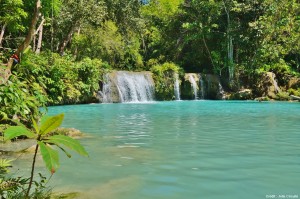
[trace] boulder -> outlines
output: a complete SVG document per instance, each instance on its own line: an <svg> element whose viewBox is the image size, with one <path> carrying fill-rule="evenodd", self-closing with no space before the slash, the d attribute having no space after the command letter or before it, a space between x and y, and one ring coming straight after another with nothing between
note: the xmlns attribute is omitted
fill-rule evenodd
<svg viewBox="0 0 300 199"><path fill-rule="evenodd" d="M253 99L253 93L251 89L243 89L239 91L230 95L229 99L234 100L248 100Z"/></svg>
<svg viewBox="0 0 300 199"><path fill-rule="evenodd" d="M296 77L290 77L288 81L288 85L287 86L288 88L287 89L291 88L296 89L300 88L300 78Z"/></svg>
<svg viewBox="0 0 300 199"><path fill-rule="evenodd" d="M200 86L200 74L198 73L185 73L184 78L182 81L181 86L180 84L181 99L188 100L192 100L202 98L201 93L200 95L201 91L199 84Z"/></svg>
<svg viewBox="0 0 300 199"><path fill-rule="evenodd" d="M225 93L220 82L219 76L210 74L190 73L186 73L181 85L181 95L182 99L207 99L218 100L225 99Z"/></svg>
<svg viewBox="0 0 300 199"><path fill-rule="evenodd" d="M276 99L277 96L276 95L281 92L281 90L278 85L277 83L275 74L271 72L265 72L267 73L262 73L258 78L257 84L255 85L254 89L253 93L254 92L256 96L267 97L272 99Z"/></svg>

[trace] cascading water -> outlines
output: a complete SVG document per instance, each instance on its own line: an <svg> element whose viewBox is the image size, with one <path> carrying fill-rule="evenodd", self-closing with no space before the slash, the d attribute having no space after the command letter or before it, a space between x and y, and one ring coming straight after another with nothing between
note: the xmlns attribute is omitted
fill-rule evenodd
<svg viewBox="0 0 300 199"><path fill-rule="evenodd" d="M277 82L275 78L276 78L274 73L270 72L267 73L267 74L271 79L273 83L275 90L277 93L281 92L281 89L279 87Z"/></svg>
<svg viewBox="0 0 300 199"><path fill-rule="evenodd" d="M226 98L224 89L223 88L220 82L219 83L219 93L221 97L222 101L223 100Z"/></svg>
<svg viewBox="0 0 300 199"><path fill-rule="evenodd" d="M199 99L198 92L198 86L196 82L195 78L193 74L188 74L189 76L189 80L193 89L193 92L196 100Z"/></svg>
<svg viewBox="0 0 300 199"><path fill-rule="evenodd" d="M179 79L178 74L175 74L175 79L174 88L175 96L176 100L180 100L180 92Z"/></svg>
<svg viewBox="0 0 300 199"><path fill-rule="evenodd" d="M104 83L102 92L100 94L102 93L102 102L106 103L117 102L142 102L153 101L154 97L154 83L150 72L136 72L118 71L107 75L107 79Z"/></svg>
<svg viewBox="0 0 300 199"><path fill-rule="evenodd" d="M102 90L103 91L99 91L98 93L102 99L101 101L104 103L112 103L111 92L111 82L109 78L109 75L108 74L104 75L104 79L103 77L104 82Z"/></svg>

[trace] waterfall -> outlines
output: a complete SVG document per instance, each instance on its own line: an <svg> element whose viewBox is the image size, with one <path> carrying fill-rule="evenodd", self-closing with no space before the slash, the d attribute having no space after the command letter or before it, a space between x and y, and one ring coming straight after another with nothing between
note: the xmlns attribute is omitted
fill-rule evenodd
<svg viewBox="0 0 300 199"><path fill-rule="evenodd" d="M193 74L188 74L189 76L189 80L193 89L193 92L196 100L199 99L198 94L198 88L195 78Z"/></svg>
<svg viewBox="0 0 300 199"><path fill-rule="evenodd" d="M226 98L225 92L220 82L219 83L219 93L221 97L222 100L225 100Z"/></svg>
<svg viewBox="0 0 300 199"><path fill-rule="evenodd" d="M281 92L281 89L279 87L277 82L275 78L275 74L271 72L267 72L267 74L271 79L273 83L275 90L277 93Z"/></svg>
<svg viewBox="0 0 300 199"><path fill-rule="evenodd" d="M102 99L102 102L106 103L117 102L142 102L153 101L154 97L154 83L150 72L134 72L120 71L116 71L105 76L104 81L102 92L99 92Z"/></svg>
<svg viewBox="0 0 300 199"><path fill-rule="evenodd" d="M174 90L176 100L180 100L180 93L179 78L177 72L174 77L175 77Z"/></svg>
<svg viewBox="0 0 300 199"><path fill-rule="evenodd" d="M111 94L111 82L109 78L109 75L107 74L103 76L105 77L103 78L104 82L103 86L102 91L97 92L99 93L103 103L112 103Z"/></svg>

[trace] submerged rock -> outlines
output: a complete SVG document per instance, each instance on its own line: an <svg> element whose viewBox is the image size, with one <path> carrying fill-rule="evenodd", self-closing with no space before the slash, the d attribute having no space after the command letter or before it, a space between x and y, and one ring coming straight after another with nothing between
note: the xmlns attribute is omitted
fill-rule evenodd
<svg viewBox="0 0 300 199"><path fill-rule="evenodd" d="M56 130L54 133L54 134L58 134L68 136L74 138L79 138L84 136L84 132L83 134L80 130L73 128L65 128L61 127L57 129Z"/></svg>
<svg viewBox="0 0 300 199"><path fill-rule="evenodd" d="M56 193L52 194L51 199L71 199L78 198L80 197L80 193L76 192L72 192L70 193Z"/></svg>
<svg viewBox="0 0 300 199"><path fill-rule="evenodd" d="M2 142L0 144L0 152L3 153L12 153L23 151L31 147L36 144L36 141L32 139L18 139L18 140L11 142L12 141Z"/></svg>

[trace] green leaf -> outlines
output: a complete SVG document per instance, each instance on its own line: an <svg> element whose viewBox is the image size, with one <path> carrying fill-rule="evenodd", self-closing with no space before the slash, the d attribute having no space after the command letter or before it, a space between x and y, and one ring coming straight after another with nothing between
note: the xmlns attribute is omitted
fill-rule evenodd
<svg viewBox="0 0 300 199"><path fill-rule="evenodd" d="M81 155L86 156L88 156L88 154L82 145L76 140L67 136L61 135L55 135L50 137L45 140L45 142L54 144L59 146L62 145L63 145L68 148L74 151L75 151Z"/></svg>
<svg viewBox="0 0 300 199"><path fill-rule="evenodd" d="M8 128L4 131L4 140L6 141L22 135L27 136L29 138L34 138L35 136L35 134L30 131L26 128L22 126L12 126Z"/></svg>
<svg viewBox="0 0 300 199"><path fill-rule="evenodd" d="M40 147L40 149L42 156L47 168L52 174L55 173L59 166L59 155L57 151L53 149L49 146L44 143L39 141L38 143Z"/></svg>
<svg viewBox="0 0 300 199"><path fill-rule="evenodd" d="M39 128L35 120L32 118L32 120L33 126L37 134L39 134Z"/></svg>
<svg viewBox="0 0 300 199"><path fill-rule="evenodd" d="M65 149L60 146L56 145L58 147L66 154L68 158L71 158L71 154L66 151Z"/></svg>
<svg viewBox="0 0 300 199"><path fill-rule="evenodd" d="M61 125L64 118L64 114L60 114L55 116L49 117L41 122L40 133L41 135L45 135L49 133L57 128Z"/></svg>

